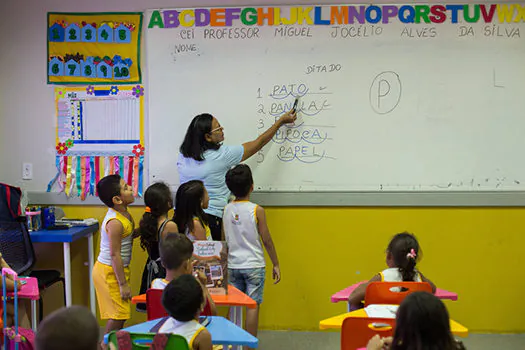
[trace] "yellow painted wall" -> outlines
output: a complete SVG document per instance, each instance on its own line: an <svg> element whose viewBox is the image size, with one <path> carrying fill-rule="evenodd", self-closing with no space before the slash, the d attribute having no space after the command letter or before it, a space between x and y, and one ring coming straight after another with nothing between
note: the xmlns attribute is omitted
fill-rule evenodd
<svg viewBox="0 0 525 350"><path fill-rule="evenodd" d="M423 259L418 268L441 288L457 292L460 299L456 302L446 302L452 318L467 326L472 332L524 332L525 328L523 320L525 281L523 270L525 263L525 209L505 208L267 208L269 225L281 262L282 282L276 286L267 280L260 324L261 329L274 329L317 330L319 320L345 311L345 304L330 304L331 294L359 280L367 279L384 268L385 249L390 237L395 233L406 230L417 234L423 250ZM83 241L73 244L73 297L75 303L88 304L88 273L84 263L87 259L87 243ZM62 253L59 245L38 245L39 266L62 266ZM135 241L132 265L132 291L137 294L146 255ZM64 207L68 217L95 217L101 221L107 209L101 207L76 207ZM59 305L60 291L53 291L48 298L53 300L46 305L46 313L54 305ZM132 215L138 224L143 208L131 208ZM142 322L146 316L134 312L131 323ZM267 279L272 277L268 268Z"/></svg>

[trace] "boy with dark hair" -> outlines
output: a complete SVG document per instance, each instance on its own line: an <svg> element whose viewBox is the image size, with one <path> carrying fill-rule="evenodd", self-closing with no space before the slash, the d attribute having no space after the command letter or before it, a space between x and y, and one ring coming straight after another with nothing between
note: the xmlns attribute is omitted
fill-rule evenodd
<svg viewBox="0 0 525 350"><path fill-rule="evenodd" d="M163 289L172 281L183 275L192 274L193 267L191 261L193 250L193 244L186 235L175 233L170 233L163 239L159 245L159 249L161 262L166 270L166 279L155 279L152 283L151 288L156 289ZM217 315L216 307L205 285L206 281L206 277L200 271L197 277L202 286L203 291L206 303L203 314L208 315Z"/></svg>
<svg viewBox="0 0 525 350"><path fill-rule="evenodd" d="M205 302L201 285L192 275L182 275L168 284L164 290L162 299L163 305L170 317L159 329L158 333L168 333L177 334L185 337L188 342L190 349L197 350L212 350L212 344L211 335L207 329L198 322L199 315L204 307Z"/></svg>
<svg viewBox="0 0 525 350"><path fill-rule="evenodd" d="M265 212L262 207L250 201L250 195L253 190L253 180L250 168L244 164L239 164L228 171L226 175L226 184L235 197L235 200L227 205L224 210L223 222L226 240L229 248L228 255L228 265L229 283L236 287L257 302L257 308L246 310L246 331L257 337L259 309L263 299L263 293L265 278L265 260L261 240L264 245L273 264L273 270L272 274L275 284L279 283L281 276L278 258L267 224Z"/></svg>
<svg viewBox="0 0 525 350"><path fill-rule="evenodd" d="M102 202L107 206L108 210L101 227L100 251L92 272L92 276L95 286L101 319L108 319L105 330L106 333L123 328L125 321L130 318L131 310L131 303L130 272L129 268L132 252L134 223L127 206L134 202L133 192L131 187L118 175L108 175L100 180L97 184L98 195Z"/></svg>

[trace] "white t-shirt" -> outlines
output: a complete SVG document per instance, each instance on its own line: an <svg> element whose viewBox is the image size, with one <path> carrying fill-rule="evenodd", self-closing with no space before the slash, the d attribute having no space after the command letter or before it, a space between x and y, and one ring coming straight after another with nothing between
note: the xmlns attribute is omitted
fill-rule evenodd
<svg viewBox="0 0 525 350"><path fill-rule="evenodd" d="M381 277L381 281L388 282L402 282L403 280L402 275L398 268L389 268L380 272ZM422 282L421 276L419 272L416 269L415 272L416 272L414 282Z"/></svg>
<svg viewBox="0 0 525 350"><path fill-rule="evenodd" d="M166 321L159 329L158 333L168 333L180 335L184 337L187 341L190 349L193 349L193 343L198 334L202 331L205 327L195 320L190 321L186 322L181 322L174 319L170 317Z"/></svg>
<svg viewBox="0 0 525 350"><path fill-rule="evenodd" d="M170 282L165 279L161 278L157 278L153 280L151 284L151 289L165 289L165 288L169 283Z"/></svg>
<svg viewBox="0 0 525 350"><path fill-rule="evenodd" d="M204 161L198 161L192 158L186 158L180 153L177 164L180 183L182 184L191 180L201 180L206 188L210 197L209 205L205 212L218 217L222 217L224 208L227 203L230 192L225 182L225 176L227 171L232 167L240 163L243 157L244 149L243 145L235 146L227 146L223 145L217 150L208 150L203 153Z"/></svg>
<svg viewBox="0 0 525 350"><path fill-rule="evenodd" d="M257 204L247 201L238 202L234 201L225 206L223 221L226 240L228 247L228 268L236 269L249 268L260 268L265 267L265 262L264 255L257 224L256 212Z"/></svg>

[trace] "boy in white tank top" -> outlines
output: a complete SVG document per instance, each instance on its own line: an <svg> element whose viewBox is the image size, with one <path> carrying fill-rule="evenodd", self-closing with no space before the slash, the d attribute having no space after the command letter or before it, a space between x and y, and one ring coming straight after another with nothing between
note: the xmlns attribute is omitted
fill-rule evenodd
<svg viewBox="0 0 525 350"><path fill-rule="evenodd" d="M281 277L279 263L277 255L266 221L265 211L262 207L250 201L250 195L253 190L253 180L250 168L244 164L240 164L229 170L226 175L226 184L236 198L224 208L223 221L225 236L228 246L228 265L229 283L236 287L258 303L256 309L247 309L246 318L246 330L254 336L257 336L259 308L262 302L265 277L265 261L262 245L263 243L273 264L272 276L275 284L279 283Z"/></svg>
<svg viewBox="0 0 525 350"><path fill-rule="evenodd" d="M212 350L212 342L211 335L207 329L198 322L199 316L205 305L205 301L202 288L198 281L191 275L183 275L168 284L164 290L162 298L162 302L164 307L170 316L160 328L158 333L169 333L181 335L187 340L190 349L195 350Z"/></svg>

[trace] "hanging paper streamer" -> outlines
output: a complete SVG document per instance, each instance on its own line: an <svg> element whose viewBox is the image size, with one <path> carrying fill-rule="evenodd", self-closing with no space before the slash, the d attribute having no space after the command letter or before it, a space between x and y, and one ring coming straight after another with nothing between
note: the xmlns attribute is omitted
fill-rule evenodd
<svg viewBox="0 0 525 350"><path fill-rule="evenodd" d="M132 186L133 172L133 157L128 157L128 158L127 183L130 186Z"/></svg>
<svg viewBox="0 0 525 350"><path fill-rule="evenodd" d="M139 171L138 196L141 197L142 197L143 178L143 165L144 157L140 157Z"/></svg>
<svg viewBox="0 0 525 350"><path fill-rule="evenodd" d="M89 157L90 165L90 180L89 193L90 195L94 195L95 191L95 182L96 176L95 161L96 157Z"/></svg>
<svg viewBox="0 0 525 350"><path fill-rule="evenodd" d="M120 176L120 166L119 157L117 156L115 157L113 157L114 165L114 172L111 174L119 174Z"/></svg>
<svg viewBox="0 0 525 350"><path fill-rule="evenodd" d="M81 158L83 157L76 157L76 165L77 169L76 174L76 181L77 195L81 197L83 181L82 180L82 173Z"/></svg>
<svg viewBox="0 0 525 350"><path fill-rule="evenodd" d="M139 157L134 157L133 168L133 192L135 197L138 196L139 175Z"/></svg>
<svg viewBox="0 0 525 350"><path fill-rule="evenodd" d="M121 156L119 158L119 173L122 179L123 178L125 181L125 175L124 158L125 157Z"/></svg>
<svg viewBox="0 0 525 350"><path fill-rule="evenodd" d="M113 156L109 157L95 156L56 156L55 163L58 172L48 184L47 191L51 192L54 187L60 188L60 192L65 192L68 197L73 196L78 196L83 200L89 195L98 195L96 189L96 185L103 176L104 164L107 164L106 169L110 168L110 164L118 165L118 170L114 174L121 174L122 178L132 187L134 196L143 196L144 168L144 157L124 156Z"/></svg>
<svg viewBox="0 0 525 350"><path fill-rule="evenodd" d="M61 172L60 169L60 158L61 157L57 156L56 157L55 163L56 162L57 173L53 179L49 182L47 188L47 192L50 192L53 186L57 181L59 178Z"/></svg>
<svg viewBox="0 0 525 350"><path fill-rule="evenodd" d="M67 196L69 197L71 192L72 178L73 175L74 177L74 174L72 174L72 158L74 157L68 157L67 159L66 166L67 164L66 177L66 186L65 191Z"/></svg>

